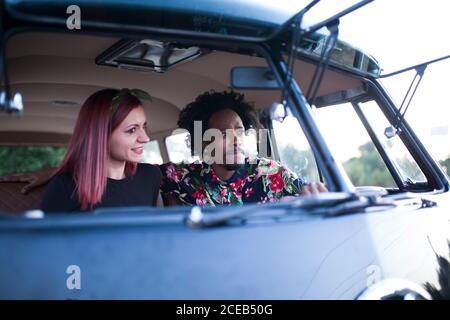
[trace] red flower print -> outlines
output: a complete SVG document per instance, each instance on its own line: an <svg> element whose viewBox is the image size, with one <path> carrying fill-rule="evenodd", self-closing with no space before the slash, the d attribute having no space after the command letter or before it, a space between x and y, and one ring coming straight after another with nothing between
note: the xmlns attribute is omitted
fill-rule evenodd
<svg viewBox="0 0 450 320"><path fill-rule="evenodd" d="M271 175L269 175L270 184L269 185L270 190L276 193L278 193L282 191L285 185L285 184L282 178L282 173L281 169L278 173Z"/></svg>
<svg viewBox="0 0 450 320"><path fill-rule="evenodd" d="M253 188L249 188L245 191L245 195L248 199L250 196L253 192Z"/></svg>
<svg viewBox="0 0 450 320"><path fill-rule="evenodd" d="M196 199L196 204L202 206L206 205L208 201L208 197L207 197L205 189L202 187L201 186L198 190L191 195Z"/></svg>
<svg viewBox="0 0 450 320"><path fill-rule="evenodd" d="M230 187L235 191L239 191L238 190L243 188L243 186L245 183L245 179L237 178L236 182L232 183L230 183Z"/></svg>

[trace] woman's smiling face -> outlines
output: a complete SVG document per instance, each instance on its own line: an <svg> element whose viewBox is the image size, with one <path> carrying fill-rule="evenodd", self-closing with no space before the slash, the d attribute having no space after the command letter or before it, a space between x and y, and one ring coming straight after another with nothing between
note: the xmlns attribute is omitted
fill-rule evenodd
<svg viewBox="0 0 450 320"><path fill-rule="evenodd" d="M119 162L139 162L143 156L144 146L149 140L149 138L146 132L146 118L143 106L138 107L133 109L112 133L109 142L109 153L110 161Z"/></svg>

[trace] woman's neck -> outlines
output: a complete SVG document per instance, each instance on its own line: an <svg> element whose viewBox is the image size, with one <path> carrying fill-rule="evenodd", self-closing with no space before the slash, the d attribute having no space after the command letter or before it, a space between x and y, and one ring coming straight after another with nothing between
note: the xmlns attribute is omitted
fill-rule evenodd
<svg viewBox="0 0 450 320"><path fill-rule="evenodd" d="M108 166L107 170L108 170L107 174L108 178L114 179L116 180L120 180L125 178L125 161L116 161L109 159Z"/></svg>

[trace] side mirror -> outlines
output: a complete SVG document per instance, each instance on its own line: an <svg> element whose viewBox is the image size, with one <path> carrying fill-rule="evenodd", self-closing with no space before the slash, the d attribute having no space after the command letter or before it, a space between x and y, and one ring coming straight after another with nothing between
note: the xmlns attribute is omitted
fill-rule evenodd
<svg viewBox="0 0 450 320"><path fill-rule="evenodd" d="M277 90L281 89L281 85L278 82L270 68L266 67L234 67L231 71L231 88L236 89L273 89Z"/></svg>

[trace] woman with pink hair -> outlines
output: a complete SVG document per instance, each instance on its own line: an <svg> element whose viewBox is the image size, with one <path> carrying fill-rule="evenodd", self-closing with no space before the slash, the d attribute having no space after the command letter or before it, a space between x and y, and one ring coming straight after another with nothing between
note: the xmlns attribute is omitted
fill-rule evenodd
<svg viewBox="0 0 450 320"><path fill-rule="evenodd" d="M59 168L53 177L46 191L41 208L44 212L64 212L92 210L101 207L144 206L155 206L157 202L161 180L161 173L158 167L148 164L139 163L142 157L145 145L149 140L146 130L146 118L143 106L139 98L150 98L144 91L123 89L119 91L114 89L105 89L96 92L89 97L82 106L70 141L64 158Z"/></svg>

